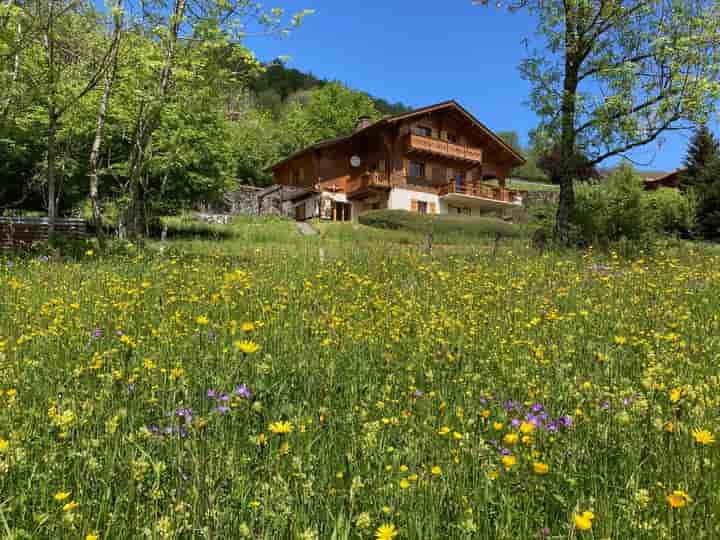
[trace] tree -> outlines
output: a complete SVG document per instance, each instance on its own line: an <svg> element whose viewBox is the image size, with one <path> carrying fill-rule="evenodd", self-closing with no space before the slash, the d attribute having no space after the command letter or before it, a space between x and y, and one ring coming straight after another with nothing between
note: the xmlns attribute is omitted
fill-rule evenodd
<svg viewBox="0 0 720 540"><path fill-rule="evenodd" d="M720 240L720 157L715 157L702 171L699 176L699 183L702 187L701 191L695 191L698 199L697 217L698 231L701 237L711 240Z"/></svg>
<svg viewBox="0 0 720 540"><path fill-rule="evenodd" d="M506 3L510 10L528 9L538 17L538 34L544 37L544 48L534 51L521 65L522 75L533 85L529 101L542 120L534 135L548 150L558 144L560 196L555 232L556 239L567 244L574 197L573 183L579 167L592 167L611 157L626 155L629 151L654 142L660 143L664 132L687 128L691 122L704 122L715 109L720 93L719 65L720 7L714 0L517 0ZM578 161L578 156L587 156L587 162Z"/></svg>
<svg viewBox="0 0 720 540"><path fill-rule="evenodd" d="M372 99L365 93L354 91L339 83L330 83L320 88L296 95L292 100L285 115L281 120L282 129L285 134L283 153L288 154L320 141L351 133L355 128L358 119L364 116L374 120L380 117Z"/></svg>
<svg viewBox="0 0 720 540"><path fill-rule="evenodd" d="M699 187L702 180L707 179L703 174L708 166L720 156L719 147L718 143L711 132L706 125L701 125L696 130L689 144L687 153L684 164L685 170L681 175L681 185L684 190L694 187Z"/></svg>

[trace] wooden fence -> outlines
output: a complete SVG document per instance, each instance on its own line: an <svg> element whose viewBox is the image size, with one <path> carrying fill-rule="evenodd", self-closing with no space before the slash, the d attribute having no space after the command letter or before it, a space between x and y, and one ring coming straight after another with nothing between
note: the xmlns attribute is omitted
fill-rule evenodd
<svg viewBox="0 0 720 540"><path fill-rule="evenodd" d="M0 217L0 250L6 250L28 246L35 242L47 241L49 233L48 217ZM55 233L70 239L81 239L87 237L88 233L86 220L78 218L57 218L55 222Z"/></svg>

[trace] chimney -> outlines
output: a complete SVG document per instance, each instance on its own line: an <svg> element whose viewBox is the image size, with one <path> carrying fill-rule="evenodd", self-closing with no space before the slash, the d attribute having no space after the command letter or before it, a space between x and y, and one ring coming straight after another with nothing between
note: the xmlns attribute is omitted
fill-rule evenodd
<svg viewBox="0 0 720 540"><path fill-rule="evenodd" d="M360 117L359 117L356 123L355 130L356 132L366 128L372 124L371 118L367 116L362 116Z"/></svg>

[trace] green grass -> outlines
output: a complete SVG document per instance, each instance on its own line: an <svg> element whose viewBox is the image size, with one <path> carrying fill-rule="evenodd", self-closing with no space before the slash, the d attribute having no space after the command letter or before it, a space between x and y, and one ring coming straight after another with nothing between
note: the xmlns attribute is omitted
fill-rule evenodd
<svg viewBox="0 0 720 540"><path fill-rule="evenodd" d="M494 252L482 238L425 253L413 232L319 223L319 237L300 237L290 221L241 219L220 239L171 240L161 253L156 243L115 256L86 255L76 260L0 258L0 533L3 538L74 539L97 533L102 539L372 539L383 523L398 528L397 540L454 539L535 539L548 529L550 539L714 539L720 537L720 448L695 442L692 431L703 428L720 437L720 272L720 254L698 244L680 243L626 261L612 253L536 252L523 241L502 242ZM592 510L592 530L577 531L573 516ZM679 489L691 498L683 508L671 508L666 497ZM286 421L290 433L274 433Z"/></svg>
<svg viewBox="0 0 720 540"><path fill-rule="evenodd" d="M559 192L559 186L554 184L539 182L516 179L508 179L506 182L506 187L510 189L529 191L542 191ZM486 182L497 186L497 181L493 180Z"/></svg>

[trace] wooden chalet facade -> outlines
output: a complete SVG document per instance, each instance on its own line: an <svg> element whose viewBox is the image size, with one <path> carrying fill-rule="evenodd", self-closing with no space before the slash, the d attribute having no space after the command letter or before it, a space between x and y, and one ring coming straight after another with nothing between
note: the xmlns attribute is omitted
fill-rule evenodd
<svg viewBox="0 0 720 540"><path fill-rule="evenodd" d="M514 208L522 203L522 193L505 188L505 180L512 169L524 163L524 158L455 101L450 101L372 122L360 118L355 132L347 136L319 143L299 151L271 167L276 184L293 188L302 195L291 201L292 214L299 220L315 217L338 220L349 220L366 211L374 209L400 209L431 214L459 213L469 215ZM487 180L496 180L497 185L488 184Z"/></svg>

